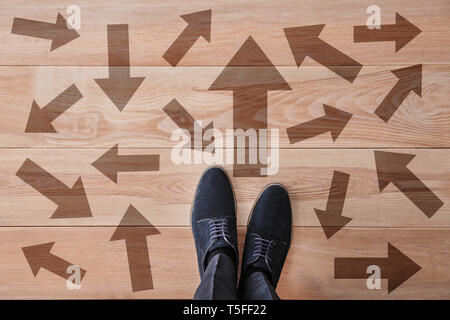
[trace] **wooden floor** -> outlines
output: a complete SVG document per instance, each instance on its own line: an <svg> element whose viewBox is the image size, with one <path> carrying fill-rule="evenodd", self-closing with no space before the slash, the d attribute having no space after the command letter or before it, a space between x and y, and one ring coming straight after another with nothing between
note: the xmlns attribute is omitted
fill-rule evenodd
<svg viewBox="0 0 450 320"><path fill-rule="evenodd" d="M14 17L54 23L58 12L67 17L66 9L74 1L30 0L3 0L0 5L0 251L0 299L191 298L199 282L194 245L190 228L190 207L197 182L207 164L175 165L171 159L171 133L178 127L162 110L172 99L177 99L192 116L223 131L233 127L233 92L207 90L250 34L293 90L268 92L268 128L280 130L280 168L276 175L265 177L232 177L237 202L240 245L242 249L247 219L255 198L266 183L277 182L284 184L291 195L294 223L292 244L277 291L282 299L450 299L450 2L446 0L383 0L381 7L381 24L394 24L396 11L423 31L397 53L393 41L353 43L353 26L364 25L368 16L366 9L374 1L326 0L231 1L77 0L81 10L80 37L50 52L50 41L11 33ZM388 295L387 278L381 281L381 290L368 290L365 279L335 279L334 257L387 257L389 242L422 268ZM132 76L146 78L121 113L93 79L108 78L107 24L128 24ZM319 37L364 66L352 84L309 57L297 68L283 28L326 24ZM109 241L131 203L161 233L147 237L153 284L153 290L132 291L125 241ZM392 182L380 193L374 150L416 155L406 167L444 203L430 219ZM93 217L50 219L58 206L49 199L55 195L48 184L47 197L16 175L26 159L31 160L70 188L81 177ZM21 248L55 241L51 253L87 270L79 290L68 290L64 279L44 268L34 275ZM211 42L199 38L175 68L162 56L187 25L180 15L212 9ZM351 174L342 214L353 219L328 240L313 209L325 210L334 170ZM25 131L33 100L42 108L74 83L84 97L51 123L58 133L30 133ZM119 173L117 185L91 164L117 143L120 155L160 155L159 171ZM324 116L323 103L354 115L335 142L328 132L294 144L290 143L285 129ZM383 122L374 112L399 79L390 71L422 63L422 95L410 92L388 123ZM233 165L224 165L232 176Z"/></svg>

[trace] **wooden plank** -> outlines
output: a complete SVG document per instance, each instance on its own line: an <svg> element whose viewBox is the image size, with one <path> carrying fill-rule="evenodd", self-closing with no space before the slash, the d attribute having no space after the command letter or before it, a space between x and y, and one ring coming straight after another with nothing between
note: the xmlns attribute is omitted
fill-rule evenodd
<svg viewBox="0 0 450 320"><path fill-rule="evenodd" d="M11 299L55 299L162 298L191 298L199 281L194 245L191 232L188 228L159 228L161 234L147 238L154 289L132 293L126 251L123 241L109 241L115 229L108 227L77 227L65 228L55 227L13 228L0 228L0 255L2 259L0 266L0 297ZM346 229L334 239L327 241L319 228L298 228L294 229L291 248L278 287L278 292L282 299L450 299L450 278L448 272L450 265L450 257L448 249L450 242L450 229L392 229L364 228ZM387 290L387 280L382 280L381 290L367 290L365 279L357 280L334 279L334 257L387 257L387 242L391 243L420 266L421 270L388 295ZM78 265L87 271L79 290L67 290L65 280L43 269L34 277L21 249L23 247L55 241L51 253ZM238 234L242 253L245 230L241 227Z"/></svg>
<svg viewBox="0 0 450 320"><path fill-rule="evenodd" d="M132 65L148 65L169 66L162 56L170 45L187 25L180 15L212 8L213 18L211 44L200 38L179 64L193 66L225 66L248 36L252 35L275 65L295 65L282 28L310 25L327 24L319 37L346 53L364 65L409 64L423 63L430 64L449 63L450 57L450 3L446 0L436 0L431 4L425 0L410 0L407 5L401 0L384 1L381 5L381 24L391 24L395 23L395 12L399 12L424 32L396 54L393 42L373 43L353 43L353 26L365 24L368 17L366 10L374 2L369 0L354 1L312 0L299 2L295 0L267 1L212 1L198 0L190 1L174 0L161 2L136 0L124 2L119 0L104 0L98 1L80 0L76 3L81 7L81 37L51 53L49 41L11 34L12 20L16 17L39 20L54 23L58 11L66 15L67 6L74 4L68 0L56 2L49 0L36 2L8 0L2 2L2 11L0 15L0 65L107 65L106 24L129 24L130 30ZM308 58L305 64L317 65Z"/></svg>
<svg viewBox="0 0 450 320"><path fill-rule="evenodd" d="M226 129L233 129L233 100L231 91L207 91L223 68L184 68L148 67L132 68L135 76L147 77L122 113L118 110L92 79L107 76L107 68L87 67L0 67L0 111L3 119L0 128L0 147L105 148L117 143L124 147L147 148L167 148L176 145L170 138L177 126L162 110L174 97L198 120L202 120L205 125L213 119L215 127L225 136ZM373 113L398 80L390 71L403 66L365 67L352 85L323 67L305 67L298 70L294 67L278 68L291 87L291 91L269 91L269 129L279 129L281 148L385 148L448 147L450 143L450 106L448 102L450 95L450 65L428 65L423 68L422 98L411 92L387 124ZM286 134L286 128L324 116L323 104L327 104L354 115L334 143L329 132L291 145ZM58 133L24 133L33 100L42 108L72 84L76 85L84 97L51 123Z"/></svg>
<svg viewBox="0 0 450 320"><path fill-rule="evenodd" d="M160 171L119 173L117 185L90 164L108 150L102 149L27 149L13 148L0 150L0 226L70 226L83 225L116 226L130 204L132 204L156 226L190 226L189 216L191 204L198 180L208 164L173 164L170 149L119 149L119 155L160 154ZM374 227L450 227L450 169L446 160L450 158L450 149L392 150L388 151L417 155L406 167L413 173L445 203L430 219L418 208L394 185L390 183L380 194L373 149L297 149L280 149L279 170L276 175L256 179L251 177L232 177L238 208L238 223L244 226L255 199L266 184L274 182L282 183L289 191L292 201L295 226L320 226L314 208L325 210L334 169L351 175L342 215L353 218L347 227L367 226ZM93 214L93 218L59 219L49 219L56 209L56 205L15 175L27 157L70 187L81 176ZM224 165L231 176L233 165Z"/></svg>

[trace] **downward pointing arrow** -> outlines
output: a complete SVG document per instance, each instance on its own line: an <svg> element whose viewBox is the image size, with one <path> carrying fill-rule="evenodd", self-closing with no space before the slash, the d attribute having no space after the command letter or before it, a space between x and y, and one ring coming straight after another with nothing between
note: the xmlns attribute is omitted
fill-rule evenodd
<svg viewBox="0 0 450 320"><path fill-rule="evenodd" d="M27 158L15 175L35 189L53 202L59 206L50 219L61 218L71 218L92 217L92 215L87 197L84 188L81 177L77 179L72 188L68 187L48 172Z"/></svg>
<svg viewBox="0 0 450 320"><path fill-rule="evenodd" d="M422 64L412 66L391 71L399 80L383 100L374 113L387 123L403 102L412 90L418 95L422 97Z"/></svg>
<svg viewBox="0 0 450 320"><path fill-rule="evenodd" d="M396 41L396 53L401 49L418 35L422 32L421 30L407 20L402 16L396 12L396 24L381 25L381 29L370 29L366 26L354 26L354 42L367 42L390 41Z"/></svg>
<svg viewBox="0 0 450 320"><path fill-rule="evenodd" d="M299 68L303 61L308 56L319 63L323 65L341 77L352 83L354 81L362 67L360 63L340 51L319 38L319 34L320 34L325 25L321 24L322 25L315 25L290 28L285 28L284 31L296 63ZM342 66L346 66L348 68L342 68Z"/></svg>
<svg viewBox="0 0 450 320"><path fill-rule="evenodd" d="M71 274L67 272L67 268L73 264L61 258L50 253L50 251L55 243L56 242L51 242L27 247L23 247L22 250L32 271L34 276L36 277L40 269L43 268L65 279L67 279ZM86 270L80 268L80 279L81 281L86 273Z"/></svg>
<svg viewBox="0 0 450 320"><path fill-rule="evenodd" d="M323 116L295 126L286 129L291 144L308 139L330 131L333 141L337 141L336 140L351 118L352 114L346 112L325 104L323 104L325 115Z"/></svg>
<svg viewBox="0 0 450 320"><path fill-rule="evenodd" d="M418 265L390 243L388 243L388 258L335 258L335 264L334 279L364 279L368 278L367 268L372 265L380 266L381 274L381 278L388 279L388 293L390 293L419 271L422 268Z"/></svg>
<svg viewBox="0 0 450 320"><path fill-rule="evenodd" d="M118 155L118 144L117 144L109 150L93 163L92 164L93 166L114 182L117 184L118 172L129 172L152 171L159 171L160 158L159 154L151 155Z"/></svg>
<svg viewBox="0 0 450 320"><path fill-rule="evenodd" d="M52 40L50 51L54 50L79 37L79 34L73 29L69 29L66 21L64 17L58 12L56 23L55 24L32 20L25 19L21 18L14 18L11 33L21 35L35 37L45 39Z"/></svg>
<svg viewBox="0 0 450 320"><path fill-rule="evenodd" d="M146 77L130 77L130 62L129 47L128 24L118 24L116 25L107 25L108 35L108 52L109 78L99 79L94 79L97 83L119 110L121 112L134 94L145 78Z"/></svg>
<svg viewBox="0 0 450 320"><path fill-rule="evenodd" d="M325 211L318 209L314 209L319 220L327 239L331 237L353 219L341 215L342 214L345 198L347 192L350 175L339 171L334 171L329 194L328 200Z"/></svg>
<svg viewBox="0 0 450 320"><path fill-rule="evenodd" d="M72 85L59 95L44 107L40 108L37 103L33 101L25 132L32 133L57 133L51 122L53 121L83 97L75 85Z"/></svg>
<svg viewBox="0 0 450 320"><path fill-rule="evenodd" d="M132 292L153 289L152 276L147 242L146 236L160 234L159 230L154 227L150 222L131 205L130 205L110 241L125 240L132 288Z"/></svg>
<svg viewBox="0 0 450 320"><path fill-rule="evenodd" d="M211 26L211 9L180 16L189 24L172 44L164 54L163 56L165 60L169 62L172 66L176 66L193 45L198 38L203 37L206 41L210 42Z"/></svg>
<svg viewBox="0 0 450 320"><path fill-rule="evenodd" d="M389 183L393 183L401 191L428 217L430 218L443 206L443 202L416 176L407 168L408 163L416 156L412 154L399 153L380 151L374 151L377 172L380 192L384 190Z"/></svg>

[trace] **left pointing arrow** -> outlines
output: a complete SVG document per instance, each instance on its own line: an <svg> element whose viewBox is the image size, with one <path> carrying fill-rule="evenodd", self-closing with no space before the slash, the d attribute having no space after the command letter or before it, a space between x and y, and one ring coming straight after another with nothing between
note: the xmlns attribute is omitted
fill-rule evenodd
<svg viewBox="0 0 450 320"><path fill-rule="evenodd" d="M75 85L72 85L59 95L44 107L40 108L38 104L34 101L33 101L31 109L26 127L25 132L30 133L56 133L55 129L51 123L58 117L83 97Z"/></svg>
<svg viewBox="0 0 450 320"><path fill-rule="evenodd" d="M98 159L91 164L93 166L114 182L117 183L118 176L118 172L127 172L150 171L159 171L160 156L159 154L147 155L118 155L118 144L117 144L109 150Z"/></svg>
<svg viewBox="0 0 450 320"><path fill-rule="evenodd" d="M140 212L131 205L130 205L113 235L109 241L125 240L132 288L132 292L153 289L153 285L150 261L146 236L160 234L159 230L154 227Z"/></svg>
<svg viewBox="0 0 450 320"><path fill-rule="evenodd" d="M51 217L51 219L60 218L71 218L92 217L92 214L86 194L81 177L79 177L71 189L55 177L32 161L27 158L15 175L21 179L53 202L58 205L58 207Z"/></svg>
<svg viewBox="0 0 450 320"><path fill-rule="evenodd" d="M14 18L11 33L21 35L28 36L45 39L52 40L50 51L54 50L79 37L79 34L73 29L68 28L67 22L63 16L58 12L56 23L55 24L33 20L31 20L20 18Z"/></svg>
<svg viewBox="0 0 450 320"><path fill-rule="evenodd" d="M146 77L130 77L130 62L129 45L128 24L115 24L107 26L108 40L108 54L109 78L95 79L97 83L109 98L120 111L122 111L134 94L145 78Z"/></svg>
<svg viewBox="0 0 450 320"><path fill-rule="evenodd" d="M66 279L72 274L67 272L68 267L72 266L73 264L51 253L50 252L55 242L51 242L27 247L23 247L22 250L30 267L32 271L34 276L36 277L40 269L43 268L65 279ZM80 279L81 281L86 273L86 270L80 268Z"/></svg>

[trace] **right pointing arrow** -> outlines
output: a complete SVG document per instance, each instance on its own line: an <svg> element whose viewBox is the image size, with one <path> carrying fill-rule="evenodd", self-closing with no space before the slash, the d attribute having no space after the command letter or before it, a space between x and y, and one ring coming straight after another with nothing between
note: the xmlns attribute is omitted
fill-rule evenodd
<svg viewBox="0 0 450 320"><path fill-rule="evenodd" d="M333 141L337 141L336 140L351 118L353 114L346 112L325 104L323 104L325 115L323 116L295 126L286 129L290 143L293 144L316 136L330 131Z"/></svg>
<svg viewBox="0 0 450 320"><path fill-rule="evenodd" d="M75 85L72 85L59 95L44 107L40 108L37 103L33 101L31 109L26 127L25 132L30 133L57 133L51 122L53 121L83 97Z"/></svg>
<svg viewBox="0 0 450 320"><path fill-rule="evenodd" d="M381 272L381 278L388 279L388 293L390 293L419 271L422 268L418 265L390 243L388 243L388 258L334 258L334 279L366 279L371 275L367 272L367 268L372 265L375 265L379 267Z"/></svg>
<svg viewBox="0 0 450 320"><path fill-rule="evenodd" d="M398 109L402 103L404 101L411 91L413 91L421 97L422 93L422 64L416 65L391 71L399 80L383 100L374 113L384 121L388 122L389 120Z"/></svg>
<svg viewBox="0 0 450 320"><path fill-rule="evenodd" d="M284 31L296 63L299 68L303 61L308 56L346 80L352 83L355 79L362 68L361 64L347 55L327 43L319 38L319 34L320 34L325 25L321 24L322 25L315 25L289 28L285 28ZM346 68L342 68L342 66L346 66Z"/></svg>
<svg viewBox="0 0 450 320"><path fill-rule="evenodd" d="M47 269L49 271L65 279L66 279L72 274L67 272L68 268L73 265L73 264L61 258L50 253L51 250L55 242L51 242L27 247L23 247L22 250L32 271L34 276L36 276L41 268ZM86 273L86 270L80 268L80 279L81 281Z"/></svg>
<svg viewBox="0 0 450 320"><path fill-rule="evenodd" d="M327 239L330 238L344 226L353 219L342 215L343 208L348 186L350 175L339 171L334 171L325 212L319 209L314 209L319 220Z"/></svg>
<svg viewBox="0 0 450 320"><path fill-rule="evenodd" d="M130 77L130 60L129 45L128 24L115 24L107 26L108 40L108 52L109 78L99 79L94 79L97 83L119 110L122 111L146 77Z"/></svg>
<svg viewBox="0 0 450 320"><path fill-rule="evenodd" d="M406 167L415 156L416 155L411 154L398 153L381 151L374 151L377 172L380 192L384 190L389 183L392 183L412 201L425 215L430 218L443 206L443 202L417 177Z"/></svg>

